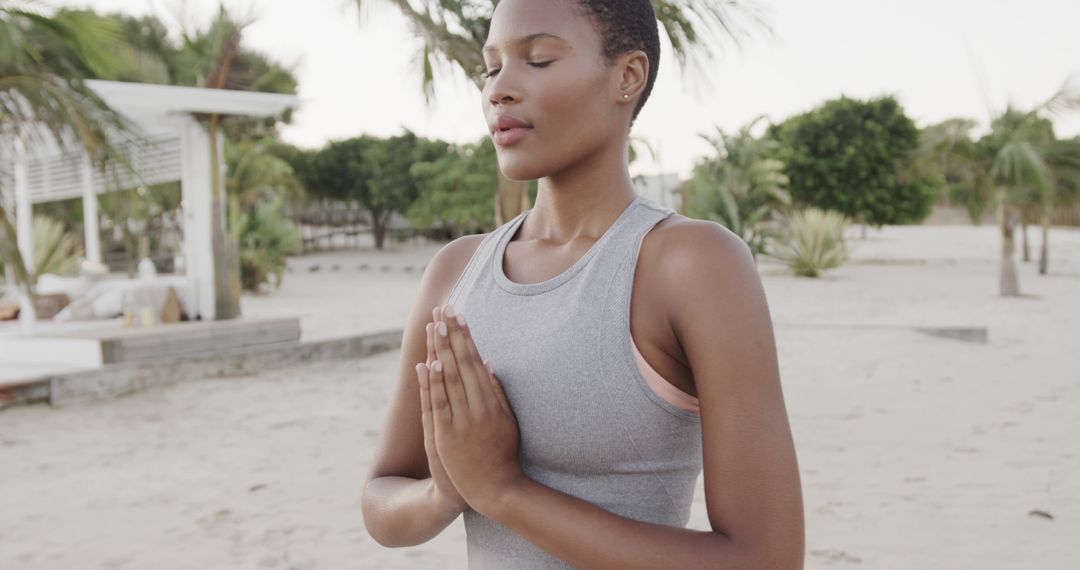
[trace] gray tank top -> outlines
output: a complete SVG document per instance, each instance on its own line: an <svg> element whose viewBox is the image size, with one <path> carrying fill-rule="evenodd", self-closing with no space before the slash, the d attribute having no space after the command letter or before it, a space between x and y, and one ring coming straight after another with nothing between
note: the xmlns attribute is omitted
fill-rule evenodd
<svg viewBox="0 0 1080 570"><path fill-rule="evenodd" d="M484 237L446 300L468 319L479 353L492 362L519 423L521 465L526 475L539 483L590 502L625 518L685 528L702 462L700 416L677 407L654 392L636 365L629 326L631 293L639 245L647 231L674 211L638 195L594 245L566 271L548 280L528 284L513 282L505 275L502 262L507 245L531 210L524 212ZM463 512L470 569L533 569L572 568L568 564L470 508Z"/></svg>

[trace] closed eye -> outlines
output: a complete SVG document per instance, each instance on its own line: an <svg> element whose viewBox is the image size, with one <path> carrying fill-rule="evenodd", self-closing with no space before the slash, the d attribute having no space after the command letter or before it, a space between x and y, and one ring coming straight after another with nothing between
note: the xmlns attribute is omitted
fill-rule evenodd
<svg viewBox="0 0 1080 570"><path fill-rule="evenodd" d="M543 68L548 66L555 60L548 60L550 61L538 62L529 62L528 65L537 68ZM483 73L480 75L485 79L487 79L495 76L501 69L494 69Z"/></svg>

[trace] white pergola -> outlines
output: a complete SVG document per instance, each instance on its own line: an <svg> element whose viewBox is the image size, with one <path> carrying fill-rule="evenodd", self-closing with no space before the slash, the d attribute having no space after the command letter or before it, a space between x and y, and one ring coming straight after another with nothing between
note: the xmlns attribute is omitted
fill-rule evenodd
<svg viewBox="0 0 1080 570"><path fill-rule="evenodd" d="M52 144L26 149L19 140L15 142L11 183L3 186L14 188L18 247L27 264L33 264L32 221L33 204L81 197L84 202L85 251L88 262L101 263L101 256L96 195L111 190L176 181L181 183L185 268L195 306L187 308L192 319L215 320L216 297L228 293L215 290L215 274L211 193L213 177L209 133L193 116L203 114L240 115L259 117L271 116L298 105L298 97L291 95L92 80L86 82L110 107L131 120L144 135L141 144L126 145L125 151L134 173L111 178L94 169L89 156L83 152L67 152ZM220 132L218 149L222 192L225 188L223 146ZM28 307L29 299L22 295L22 315L34 314Z"/></svg>

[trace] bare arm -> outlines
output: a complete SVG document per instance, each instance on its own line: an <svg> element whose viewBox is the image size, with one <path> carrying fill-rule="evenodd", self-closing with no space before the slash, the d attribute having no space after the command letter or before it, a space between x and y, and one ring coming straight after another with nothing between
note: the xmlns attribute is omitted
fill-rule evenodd
<svg viewBox="0 0 1080 570"><path fill-rule="evenodd" d="M520 477L481 512L578 568L735 568L793 570L803 567L804 538L802 500L795 452L781 391L771 322L759 276L748 249L735 235L710 222L693 222L668 231L659 275L664 275L666 312L688 358L697 387L702 418L705 496L711 532L651 524L620 517L588 502Z"/></svg>
<svg viewBox="0 0 1080 570"><path fill-rule="evenodd" d="M426 542L439 534L457 518L463 511L453 505L444 504L436 494L432 479L428 477L422 479L389 475L370 479L364 489L362 503L365 525L370 535L383 546L392 547L414 546Z"/></svg>
<svg viewBox="0 0 1080 570"><path fill-rule="evenodd" d="M453 284L457 280L484 235L470 235L458 239L443 247L433 258L424 272L416 301L407 320L403 334L397 386L384 421L372 467L367 477L362 496L362 511L367 532L380 544L391 547L408 546L424 543L440 533L460 515L463 509L439 492L433 480L424 446L420 407L420 398L415 366L427 358L427 341L425 337L425 324L432 320L431 309L444 303Z"/></svg>

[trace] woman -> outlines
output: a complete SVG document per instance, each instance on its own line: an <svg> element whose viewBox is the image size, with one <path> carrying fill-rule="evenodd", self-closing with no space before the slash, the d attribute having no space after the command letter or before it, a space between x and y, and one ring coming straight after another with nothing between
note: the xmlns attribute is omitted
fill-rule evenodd
<svg viewBox="0 0 1080 570"><path fill-rule="evenodd" d="M482 102L503 174L514 180L540 179L536 206L488 234L463 237L442 248L425 271L418 300L403 335L400 379L364 491L363 510L367 531L384 546L407 546L426 542L464 513L471 568L802 568L804 544L802 503L796 458L780 385L769 312L751 254L738 237L715 223L688 219L635 194L627 168L629 129L653 87L659 55L657 23L650 0L502 0L494 13L484 54L487 70ZM695 484L702 470L711 532L685 529Z"/></svg>

